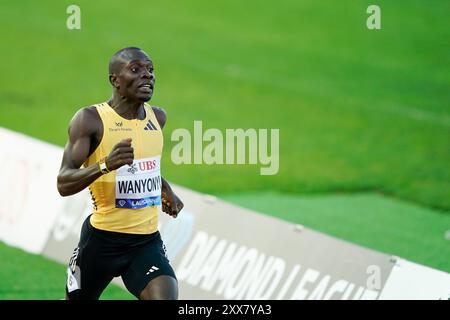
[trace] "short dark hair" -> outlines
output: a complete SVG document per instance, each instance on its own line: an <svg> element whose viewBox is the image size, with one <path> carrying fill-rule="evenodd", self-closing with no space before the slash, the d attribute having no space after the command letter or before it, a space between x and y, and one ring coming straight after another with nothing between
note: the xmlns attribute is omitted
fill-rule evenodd
<svg viewBox="0 0 450 320"><path fill-rule="evenodd" d="M109 62L109 74L115 73L119 71L125 61L129 61L132 57L132 52L139 51L143 52L144 51L140 48L136 47L128 47L121 49L114 54L111 58Z"/></svg>

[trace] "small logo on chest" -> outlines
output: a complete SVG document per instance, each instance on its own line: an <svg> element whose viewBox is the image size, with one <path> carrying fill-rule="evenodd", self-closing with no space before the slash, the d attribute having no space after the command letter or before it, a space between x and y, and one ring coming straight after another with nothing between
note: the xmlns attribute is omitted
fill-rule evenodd
<svg viewBox="0 0 450 320"><path fill-rule="evenodd" d="M157 130L156 126L155 126L151 120L148 120L148 121L144 129L144 130L148 131L149 130Z"/></svg>
<svg viewBox="0 0 450 320"><path fill-rule="evenodd" d="M117 122L118 121L114 121L115 126L113 128L109 127L109 132L113 132L128 131L132 131L132 128L125 126L123 126L123 121Z"/></svg>

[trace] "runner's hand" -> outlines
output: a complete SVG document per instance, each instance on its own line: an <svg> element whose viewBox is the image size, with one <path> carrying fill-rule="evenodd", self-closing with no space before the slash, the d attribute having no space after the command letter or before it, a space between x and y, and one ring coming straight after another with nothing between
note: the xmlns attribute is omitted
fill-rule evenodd
<svg viewBox="0 0 450 320"><path fill-rule="evenodd" d="M121 141L114 146L112 150L108 156L106 160L106 165L109 171L115 170L126 164L131 165L134 159L134 151L131 145L132 139L128 138Z"/></svg>
<svg viewBox="0 0 450 320"><path fill-rule="evenodd" d="M163 212L164 212L175 218L176 218L179 212L183 209L184 205L182 201L175 194L172 190L167 192L162 192L162 208Z"/></svg>

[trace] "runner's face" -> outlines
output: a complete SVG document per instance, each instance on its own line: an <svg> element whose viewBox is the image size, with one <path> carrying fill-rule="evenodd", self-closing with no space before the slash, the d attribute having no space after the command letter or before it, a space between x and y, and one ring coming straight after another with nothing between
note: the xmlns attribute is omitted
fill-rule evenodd
<svg viewBox="0 0 450 320"><path fill-rule="evenodd" d="M137 100L143 102L149 101L153 94L155 79L153 67L153 63L146 54L141 51L136 51L136 53L131 60L124 65L120 73L119 78L121 85L120 92L123 96L133 100Z"/></svg>

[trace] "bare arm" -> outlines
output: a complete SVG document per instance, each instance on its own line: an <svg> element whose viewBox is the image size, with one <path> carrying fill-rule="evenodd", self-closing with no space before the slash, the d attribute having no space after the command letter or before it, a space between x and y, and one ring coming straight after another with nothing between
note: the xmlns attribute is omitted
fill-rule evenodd
<svg viewBox="0 0 450 320"><path fill-rule="evenodd" d="M79 192L84 189L102 175L97 163L85 168L80 168L88 157L93 139L102 124L97 111L91 108L84 108L79 111L71 121L69 128L69 138L64 150L63 158L57 180L57 185L59 193L63 196L68 196ZM114 170L125 164L131 164L134 157L131 145L131 139L126 139L118 143L107 157L106 164L109 170Z"/></svg>
<svg viewBox="0 0 450 320"><path fill-rule="evenodd" d="M92 137L95 133L95 127L91 124L97 122L94 118L93 110L85 108L77 112L71 121L68 132L69 136L66 144L60 169L57 180L57 185L59 193L63 196L68 196L77 193L85 188L102 175L97 164L94 164L86 168L80 169L80 168L89 155Z"/></svg>
<svg viewBox="0 0 450 320"><path fill-rule="evenodd" d="M161 176L162 186L162 210L173 217L176 218L178 214L184 206L183 202L176 195L173 191L168 182ZM167 115L163 108L153 106L152 107L161 129L163 128L165 124L167 119Z"/></svg>
<svg viewBox="0 0 450 320"><path fill-rule="evenodd" d="M172 191L172 190L168 182L162 177L161 176L162 182L162 191Z"/></svg>

